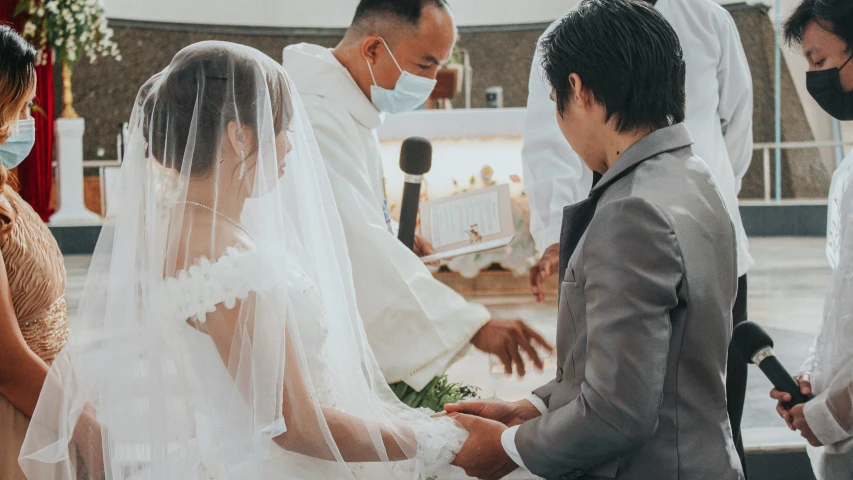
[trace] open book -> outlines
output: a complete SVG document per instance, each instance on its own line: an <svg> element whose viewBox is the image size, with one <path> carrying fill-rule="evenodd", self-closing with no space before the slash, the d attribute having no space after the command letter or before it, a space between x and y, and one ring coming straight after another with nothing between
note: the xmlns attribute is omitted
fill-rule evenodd
<svg viewBox="0 0 853 480"><path fill-rule="evenodd" d="M508 245L512 240L515 233L512 214L509 184L503 184L475 190L423 203L420 208L421 222L421 235L432 244L435 254L421 258L426 263L448 258L490 250Z"/></svg>

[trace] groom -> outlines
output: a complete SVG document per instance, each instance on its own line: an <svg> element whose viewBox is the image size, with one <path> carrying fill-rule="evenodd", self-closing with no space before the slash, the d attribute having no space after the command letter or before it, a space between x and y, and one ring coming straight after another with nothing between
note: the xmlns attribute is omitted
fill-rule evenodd
<svg viewBox="0 0 853 480"><path fill-rule="evenodd" d="M738 480L743 478L726 411L725 373L737 279L734 229L707 165L692 153L691 140L682 122L685 115L685 66L678 37L666 20L649 5L633 0L584 0L541 44L547 81L551 84L561 131L590 169L603 175L588 199L565 209L560 248L562 282L558 324L558 368L556 378L520 402L468 402L445 407L472 434L454 461L471 476L498 479L521 466L546 479L614 478L619 479L701 479Z"/></svg>

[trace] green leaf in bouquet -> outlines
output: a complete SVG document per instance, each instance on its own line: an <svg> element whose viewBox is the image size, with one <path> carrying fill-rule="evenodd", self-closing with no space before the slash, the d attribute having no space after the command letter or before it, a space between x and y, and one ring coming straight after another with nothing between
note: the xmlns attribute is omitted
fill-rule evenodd
<svg viewBox="0 0 853 480"><path fill-rule="evenodd" d="M413 389L404 397L400 400L408 406L413 408L417 408L415 404L418 396L418 392Z"/></svg>
<svg viewBox="0 0 853 480"><path fill-rule="evenodd" d="M390 386L394 394L400 399L404 398L410 388L405 382L398 382L390 385Z"/></svg>
<svg viewBox="0 0 853 480"><path fill-rule="evenodd" d="M435 412L442 411L445 404L457 402L478 397L479 388L450 382L446 375L433 378L425 388L418 392L403 382L396 383L391 385L392 390L403 403L412 408L427 408Z"/></svg>

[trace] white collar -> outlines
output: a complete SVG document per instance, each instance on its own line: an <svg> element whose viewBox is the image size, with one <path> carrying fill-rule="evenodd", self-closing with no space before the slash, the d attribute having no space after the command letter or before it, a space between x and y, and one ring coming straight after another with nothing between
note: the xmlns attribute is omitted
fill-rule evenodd
<svg viewBox="0 0 853 480"><path fill-rule="evenodd" d="M385 114L377 109L358 86L347 69L343 66L333 54L331 49L311 44L303 43L286 47L283 54L283 64L301 95L315 95L324 97L348 111L359 123L372 130L378 129L384 121Z"/></svg>

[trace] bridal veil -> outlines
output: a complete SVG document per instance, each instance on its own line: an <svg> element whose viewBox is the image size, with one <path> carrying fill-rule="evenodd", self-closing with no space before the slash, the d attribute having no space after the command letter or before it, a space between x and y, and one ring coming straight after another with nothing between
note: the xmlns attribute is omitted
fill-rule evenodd
<svg viewBox="0 0 853 480"><path fill-rule="evenodd" d="M206 42L187 47L140 89L131 117L130 134L118 183L119 201L111 205L91 264L79 310L72 320L70 341L50 370L21 453L21 466L32 480L117 479L244 479L425 478L450 461L467 434L448 418L433 419L400 403L389 389L371 352L357 311L346 242L323 163L301 103L282 67L253 48L218 42ZM81 451L101 451L104 467L87 465ZM89 415L95 423L84 429L81 422Z"/></svg>

